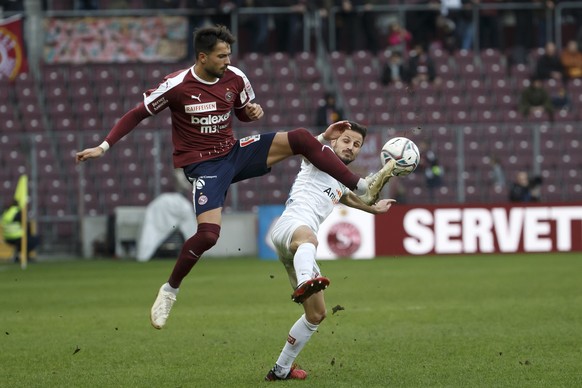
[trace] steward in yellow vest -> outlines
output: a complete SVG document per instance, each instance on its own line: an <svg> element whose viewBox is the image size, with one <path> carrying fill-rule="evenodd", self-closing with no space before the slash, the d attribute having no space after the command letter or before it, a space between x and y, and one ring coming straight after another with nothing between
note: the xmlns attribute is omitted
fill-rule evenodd
<svg viewBox="0 0 582 388"><path fill-rule="evenodd" d="M18 261L21 247L21 241L24 232L22 228L21 219L22 214L18 203L15 201L3 212L1 221L4 241L9 244L15 247L15 261ZM28 228L27 245L28 252L33 250L38 246L39 240L37 235L31 235L30 228Z"/></svg>

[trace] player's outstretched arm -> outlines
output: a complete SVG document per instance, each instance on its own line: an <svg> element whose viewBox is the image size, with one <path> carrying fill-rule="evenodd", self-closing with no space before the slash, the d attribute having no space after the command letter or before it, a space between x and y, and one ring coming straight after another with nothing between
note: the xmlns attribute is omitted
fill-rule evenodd
<svg viewBox="0 0 582 388"><path fill-rule="evenodd" d="M113 127L102 144L97 147L92 148L88 148L75 154L75 159L76 163L82 162L91 159L100 157L112 146L132 130L144 119L150 116L150 114L143 103L140 104L125 114Z"/></svg>
<svg viewBox="0 0 582 388"><path fill-rule="evenodd" d="M372 214L379 214L388 212L389 208L397 201L393 199L383 199L372 205L368 205L363 202L359 197L352 192L349 192L348 194L341 197L340 202L350 207L365 211Z"/></svg>

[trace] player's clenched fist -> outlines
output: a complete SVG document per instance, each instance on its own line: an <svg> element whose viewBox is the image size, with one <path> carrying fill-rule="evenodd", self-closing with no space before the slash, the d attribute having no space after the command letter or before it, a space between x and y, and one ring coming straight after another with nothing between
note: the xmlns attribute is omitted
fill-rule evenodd
<svg viewBox="0 0 582 388"><path fill-rule="evenodd" d="M254 103L250 103L245 106L246 113L249 118L254 121L260 119L264 114L262 107L258 104Z"/></svg>
<svg viewBox="0 0 582 388"><path fill-rule="evenodd" d="M102 147L98 146L99 147L89 148L84 150L76 153L75 158L76 163L82 162L87 160L89 159L101 157L105 152L105 151Z"/></svg>

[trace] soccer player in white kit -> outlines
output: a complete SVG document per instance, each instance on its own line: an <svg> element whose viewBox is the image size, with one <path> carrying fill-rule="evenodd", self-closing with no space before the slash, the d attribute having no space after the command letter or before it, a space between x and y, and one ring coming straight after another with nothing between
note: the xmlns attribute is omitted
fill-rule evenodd
<svg viewBox="0 0 582 388"><path fill-rule="evenodd" d="M273 228L271 236L279 257L286 269L293 289L292 300L303 305L305 313L295 322L290 331L286 342L273 369L269 371L265 379L269 381L285 379L304 379L308 376L305 371L294 367L294 360L316 330L326 315L326 311L323 290L330 284L329 279L322 276L315 258L317 245L317 233L320 225L329 215L338 202L373 214L386 213L395 201L391 199L383 199L372 205L367 205L345 186L326 173L318 169L304 158L301 167L292 188L283 213ZM331 148L346 165L355 160L361 149L367 131L366 127L353 122L349 122L351 128L347 130L337 139L331 141ZM323 134L318 137L321 142L325 141ZM392 168L395 162L390 161Z"/></svg>

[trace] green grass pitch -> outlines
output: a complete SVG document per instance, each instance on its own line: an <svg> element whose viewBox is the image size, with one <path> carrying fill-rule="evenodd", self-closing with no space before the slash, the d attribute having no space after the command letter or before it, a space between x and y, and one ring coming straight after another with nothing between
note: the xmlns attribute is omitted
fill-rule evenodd
<svg viewBox="0 0 582 388"><path fill-rule="evenodd" d="M259 387L274 384L280 386L341 387L581 387L582 379L582 254L533 254L406 258L385 258L367 261L320 261L322 272L332 280L326 295L329 315L296 361L309 372L308 381L263 382L263 378L276 359L292 325L303 309L290 301L291 290L282 264L254 259L202 259L183 284L167 326L159 332L149 325L149 310L158 289L170 273L174 260L156 260L146 263L105 260L32 263L24 272L15 264L0 264L0 386L12 387ZM332 314L336 305L345 308Z"/></svg>

